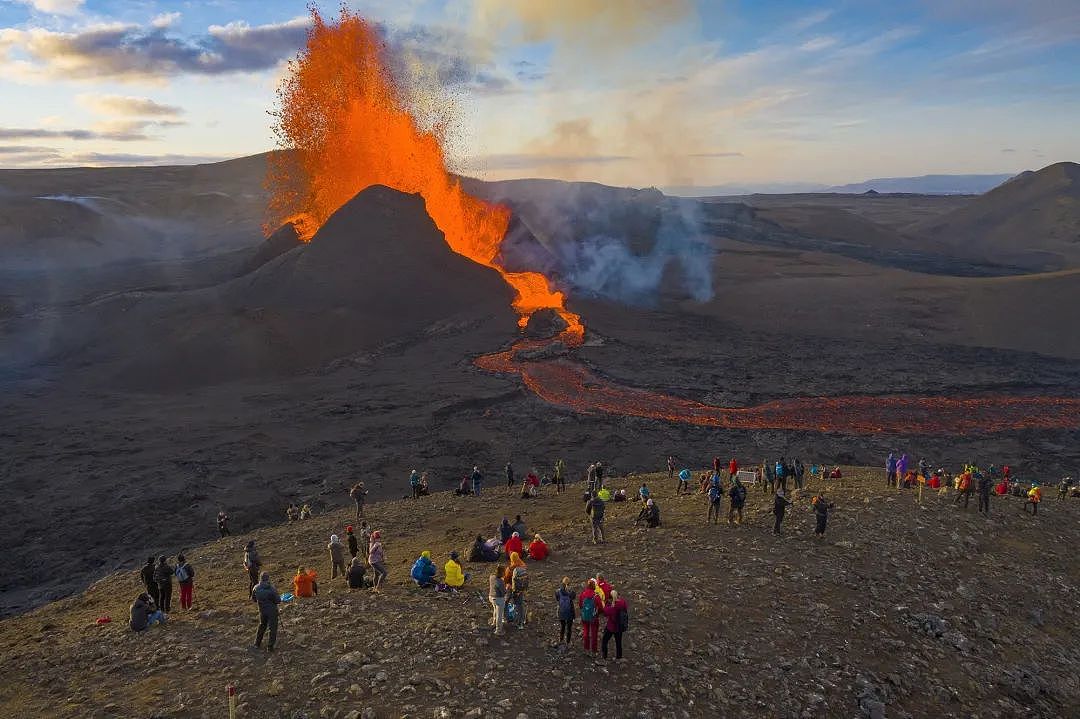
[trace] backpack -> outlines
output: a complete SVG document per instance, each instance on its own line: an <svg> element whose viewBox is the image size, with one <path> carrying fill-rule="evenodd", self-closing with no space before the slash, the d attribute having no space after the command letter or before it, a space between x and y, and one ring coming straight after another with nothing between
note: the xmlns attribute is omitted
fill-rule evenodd
<svg viewBox="0 0 1080 719"><path fill-rule="evenodd" d="M558 594L559 614L561 618L573 618L573 606L571 594L561 590Z"/></svg>
<svg viewBox="0 0 1080 719"><path fill-rule="evenodd" d="M584 622L589 622L595 620L597 615L597 610L595 598L591 596L585 599L582 605L581 612L581 620Z"/></svg>
<svg viewBox="0 0 1080 719"><path fill-rule="evenodd" d="M528 589L528 576L526 568L522 567L516 567L513 572L511 578L512 590L515 592L521 592Z"/></svg>
<svg viewBox="0 0 1080 719"><path fill-rule="evenodd" d="M743 503L745 501L746 491L745 487L741 484L732 488L730 495L733 503L738 505Z"/></svg>
<svg viewBox="0 0 1080 719"><path fill-rule="evenodd" d="M517 619L517 608L515 602L509 601L505 603L506 618L508 621L513 622Z"/></svg>
<svg viewBox="0 0 1080 719"><path fill-rule="evenodd" d="M624 632L628 630L629 626L629 618L627 609L625 607L620 609L617 615L617 626L619 632Z"/></svg>
<svg viewBox="0 0 1080 719"><path fill-rule="evenodd" d="M177 577L178 581L182 583L187 582L190 578L190 571L187 565L184 564L177 567L174 571L175 576Z"/></svg>
<svg viewBox="0 0 1080 719"><path fill-rule="evenodd" d="M708 496L711 503L716 503L720 502L723 492L719 485L713 484L710 488Z"/></svg>

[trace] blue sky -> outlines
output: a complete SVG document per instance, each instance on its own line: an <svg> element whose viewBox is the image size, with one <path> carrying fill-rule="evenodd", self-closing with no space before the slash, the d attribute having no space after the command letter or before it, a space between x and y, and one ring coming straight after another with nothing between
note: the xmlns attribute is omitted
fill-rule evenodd
<svg viewBox="0 0 1080 719"><path fill-rule="evenodd" d="M636 185L702 185L799 181L837 183L884 176L1011 172L1080 158L1080 134L1075 129L1080 101L1080 3L1075 0L778 1L606 0L353 0L352 7L383 24L404 68L425 70L412 79L415 86L437 84L455 99L461 116L450 145L456 168L486 177L547 176ZM189 162L251 154L273 147L268 114L283 64L302 44L307 20L304 1L0 0L0 167ZM332 15L338 2L323 2Z"/></svg>

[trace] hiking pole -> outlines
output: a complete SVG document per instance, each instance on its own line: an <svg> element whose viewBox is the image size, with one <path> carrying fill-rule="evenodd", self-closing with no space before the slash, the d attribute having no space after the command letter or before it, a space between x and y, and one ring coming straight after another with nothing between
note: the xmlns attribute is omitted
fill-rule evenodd
<svg viewBox="0 0 1080 719"><path fill-rule="evenodd" d="M227 690L229 710L229 719L236 719L237 700L236 699L236 687L231 684L227 685Z"/></svg>

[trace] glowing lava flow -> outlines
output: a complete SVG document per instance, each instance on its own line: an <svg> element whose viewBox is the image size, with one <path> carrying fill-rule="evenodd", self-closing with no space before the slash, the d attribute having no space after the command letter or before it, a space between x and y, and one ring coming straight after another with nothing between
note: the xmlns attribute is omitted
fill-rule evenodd
<svg viewBox="0 0 1080 719"><path fill-rule="evenodd" d="M482 356L476 364L487 371L519 375L530 390L546 402L582 412L606 413L729 429L771 429L854 434L918 434L961 435L1025 429L1080 429L1080 398L1026 397L996 397L968 398L885 396L851 396L785 399L745 408L724 408L640 389L615 385L599 377L579 363L568 360L525 361L515 357L519 351L539 348L543 342L521 341L508 351Z"/></svg>
<svg viewBox="0 0 1080 719"><path fill-rule="evenodd" d="M535 272L507 273L496 261L509 221L510 211L470 196L447 171L442 143L445 118L426 116L424 124L385 64L386 49L371 24L343 7L337 23L327 23L313 7L311 28L305 50L291 63L278 91L279 105L275 129L280 145L293 152L275 155L268 180L271 193L269 231L289 221L306 242L333 213L363 189L378 184L423 196L428 212L452 250L480 264L495 269L517 293L513 304L523 328L532 312L546 308L554 309L567 323L577 343L585 333L579 316L566 310L564 293L552 289L545 276Z"/></svg>

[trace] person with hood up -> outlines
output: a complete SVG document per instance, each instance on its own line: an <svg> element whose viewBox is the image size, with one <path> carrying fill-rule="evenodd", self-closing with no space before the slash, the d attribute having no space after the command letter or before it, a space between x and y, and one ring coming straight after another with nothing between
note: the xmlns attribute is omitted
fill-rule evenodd
<svg viewBox="0 0 1080 719"><path fill-rule="evenodd" d="M568 646L570 642L575 615L574 603L576 598L576 593L570 589L570 581L568 577L563 577L560 587L556 590L555 596L560 624L559 644Z"/></svg>
<svg viewBox="0 0 1080 719"><path fill-rule="evenodd" d="M498 560L499 556L498 550L490 546L483 536L478 534L469 553L468 562L493 562Z"/></svg>
<svg viewBox="0 0 1080 719"><path fill-rule="evenodd" d="M478 466L474 466L471 476L473 494L478 497L481 495L482 483L482 474Z"/></svg>
<svg viewBox="0 0 1080 719"><path fill-rule="evenodd" d="M346 566L344 557L345 549L344 545L336 534L331 534L329 542L327 546L330 552L332 567L332 571L331 580L340 575L343 576L346 574Z"/></svg>
<svg viewBox="0 0 1080 719"><path fill-rule="evenodd" d="M187 561L182 553L177 555L177 564L175 572L179 587L179 596L180 606L182 610L190 610L193 605L193 587L195 575L195 570Z"/></svg>
<svg viewBox="0 0 1080 719"><path fill-rule="evenodd" d="M346 527L346 534L349 552L352 558L356 558L359 552L359 548L358 541L354 533L352 524Z"/></svg>
<svg viewBox="0 0 1080 719"><path fill-rule="evenodd" d="M419 587L424 588L434 586L434 578L437 572L434 564L431 559L431 554L429 550L424 550L414 564L410 573L411 578L416 582Z"/></svg>
<svg viewBox="0 0 1080 719"><path fill-rule="evenodd" d="M584 590L578 596L579 613L582 627L582 641L585 652L594 654L598 652L598 640L599 616L602 612L602 601L598 594L595 579L589 579Z"/></svg>
<svg viewBox="0 0 1080 719"><path fill-rule="evenodd" d="M271 584L269 573L263 572L260 577L260 581L251 591L252 600L258 604L260 620L254 645L257 649L261 647L265 632L269 632L267 651L274 651L277 639L280 596L276 588Z"/></svg>
<svg viewBox="0 0 1080 719"><path fill-rule="evenodd" d="M255 544L255 540L250 540L246 546L243 559L244 566L247 571L249 580L249 593L253 590L259 579L262 563Z"/></svg>
<svg viewBox="0 0 1080 719"><path fill-rule="evenodd" d="M459 556L456 551L451 551L448 559L444 565L444 584L453 590L457 590L462 587L467 577L458 561Z"/></svg>
<svg viewBox="0 0 1080 719"><path fill-rule="evenodd" d="M824 487L817 496L813 497L811 502L816 518L815 535L823 537L825 533L826 529L829 512L836 506L827 500Z"/></svg>
<svg viewBox="0 0 1080 719"><path fill-rule="evenodd" d="M887 457L885 462L886 476L886 487L892 487L897 485L897 460L894 453L890 452Z"/></svg>
<svg viewBox="0 0 1080 719"><path fill-rule="evenodd" d="M368 562L374 572L373 585L373 591L378 592L382 584L388 575L385 565L385 554L381 538L381 532L377 530L371 533L371 542L368 555Z"/></svg>
<svg viewBox="0 0 1080 719"><path fill-rule="evenodd" d="M350 562L346 576L350 589L363 589L366 570L365 562L363 558L359 556L354 556Z"/></svg>
<svg viewBox="0 0 1080 719"><path fill-rule="evenodd" d="M143 567L140 574L148 596L152 599L155 606L159 603L159 595L157 582L155 578L155 566L156 562L155 557L151 556Z"/></svg>
<svg viewBox="0 0 1080 719"><path fill-rule="evenodd" d="M132 631L136 632L143 631L154 624L163 623L166 619L165 614L156 608L149 594L143 593L138 596L129 609L129 626Z"/></svg>
<svg viewBox="0 0 1080 719"><path fill-rule="evenodd" d="M175 575L175 571L173 567L168 564L167 557L163 555L158 558L158 563L155 569L154 577L158 587L159 600L157 604L160 609L167 614L171 611L172 585L172 581Z"/></svg>
<svg viewBox="0 0 1080 719"><path fill-rule="evenodd" d="M781 535L781 528L787 507L792 505L792 502L786 499L783 486L777 488L774 501L773 513L775 517L774 532L777 536Z"/></svg>
<svg viewBox="0 0 1080 719"><path fill-rule="evenodd" d="M302 598L312 598L318 596L317 574L315 570L309 569L305 571L303 567L298 567L293 580L293 593L295 597Z"/></svg>
<svg viewBox="0 0 1080 719"><path fill-rule="evenodd" d="M528 547L528 555L531 560L538 561L542 561L548 557L549 553L549 548L540 535L536 534L533 538Z"/></svg>
<svg viewBox="0 0 1080 719"><path fill-rule="evenodd" d="M1031 487L1027 493L1027 501L1024 506L1025 514L1027 511L1027 507L1030 505L1032 509L1032 516L1036 516L1042 496L1042 492L1038 483L1032 482Z"/></svg>
<svg viewBox="0 0 1080 719"><path fill-rule="evenodd" d="M504 582L508 588L512 586L511 583L513 571L519 567L525 567L526 565L519 553L514 552L509 554L509 559L508 564L505 568L503 578Z"/></svg>
<svg viewBox="0 0 1080 719"><path fill-rule="evenodd" d="M411 490L411 494L412 498L420 498L420 474L416 469L412 469L410 475L409 482Z"/></svg>
<svg viewBox="0 0 1080 719"><path fill-rule="evenodd" d="M608 647L611 637L615 638L616 653L615 660L622 660L622 637L628 626L629 621L628 612L628 606L626 600L619 596L618 591L612 590L603 611L606 621L601 647L603 660L608 658Z"/></svg>
<svg viewBox="0 0 1080 719"><path fill-rule="evenodd" d="M500 541L505 545L511 538L515 530L509 521L507 517L504 517L499 527Z"/></svg>
<svg viewBox="0 0 1080 719"><path fill-rule="evenodd" d="M520 534L515 530L505 544L505 550L508 556L515 553L519 554L523 554L523 543Z"/></svg>

